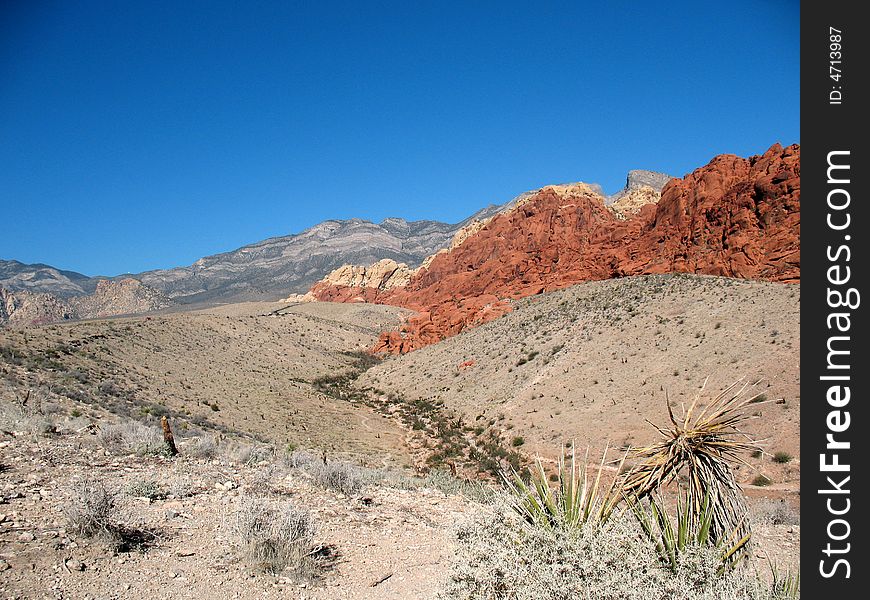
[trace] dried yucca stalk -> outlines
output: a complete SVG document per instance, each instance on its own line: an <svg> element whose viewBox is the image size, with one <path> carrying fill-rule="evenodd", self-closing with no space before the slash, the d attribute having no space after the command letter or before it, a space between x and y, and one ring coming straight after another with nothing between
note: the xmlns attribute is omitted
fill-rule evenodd
<svg viewBox="0 0 870 600"><path fill-rule="evenodd" d="M736 534L741 538L749 533L745 502L730 465L731 461L747 464L740 455L756 449L754 441L740 430L740 425L751 417L743 409L760 395L745 394L749 385L740 380L727 387L703 408L698 407L707 382L706 379L699 392L680 418L675 417L668 398L668 409L671 426L664 428L652 424L662 436L661 440L650 446L636 450L635 455L642 462L624 476L622 490L627 497L641 499L657 491L684 471L687 478L688 501L698 515L708 501L711 509L710 537L715 542Z"/></svg>

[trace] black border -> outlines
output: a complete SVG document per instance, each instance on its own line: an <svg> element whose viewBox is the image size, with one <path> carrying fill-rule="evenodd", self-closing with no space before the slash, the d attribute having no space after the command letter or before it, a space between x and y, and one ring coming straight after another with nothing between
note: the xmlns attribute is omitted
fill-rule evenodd
<svg viewBox="0 0 870 600"><path fill-rule="evenodd" d="M801 349L801 595L806 598L865 598L870 592L867 583L870 566L866 561L867 533L867 490L866 441L870 436L867 409L870 372L866 351L867 345L866 291L867 251L870 223L867 207L867 138L864 124L870 117L870 110L864 77L869 63L867 43L870 24L859 17L859 3L803 2L801 8L801 184L802 206L801 229L802 263ZM832 545L850 543L849 552L829 558L822 552L828 542L827 526L833 517L828 511L825 501L833 496L818 492L829 487L826 476L842 474L820 472L820 454L826 452L827 416L832 408L825 397L830 383L818 379L829 372L827 366L829 333L827 321L828 313L849 310L851 321L849 334L849 371L851 400L842 410L850 411L850 427L836 438L850 442L851 448L840 452L840 462L850 464L848 488L852 508L842 517L850 523L849 537ZM851 267L851 280L839 288L855 287L863 296L857 309L833 309L828 306L828 246L834 251L843 243L851 247L851 260L845 263L845 252L838 264ZM851 221L848 231L835 231L827 226L827 195L831 189L847 187L851 200L848 209ZM849 150L849 182L846 186L827 183L828 152ZM837 82L830 77L830 26L842 31L842 76ZM829 570L836 558L845 558L851 567L846 579L844 564L829 579L821 576L821 559ZM841 104L830 103L829 93L839 86L843 94ZM843 494L835 502L843 502Z"/></svg>

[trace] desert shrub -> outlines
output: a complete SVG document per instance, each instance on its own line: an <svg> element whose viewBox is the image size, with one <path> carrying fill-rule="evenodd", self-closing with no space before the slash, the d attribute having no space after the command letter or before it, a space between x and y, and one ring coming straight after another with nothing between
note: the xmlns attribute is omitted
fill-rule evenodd
<svg viewBox="0 0 870 600"><path fill-rule="evenodd" d="M98 434L98 438L102 445L110 452L114 454L159 455L164 455L167 451L161 430L155 427L150 427L134 421L127 421L119 424L106 424L101 427Z"/></svg>
<svg viewBox="0 0 870 600"><path fill-rule="evenodd" d="M777 463L784 464L790 462L793 458L791 454L783 451L777 451L773 457L773 461Z"/></svg>
<svg viewBox="0 0 870 600"><path fill-rule="evenodd" d="M168 496L167 491L160 486L157 481L150 479L137 479L128 484L126 491L131 496L139 498L145 498L152 500L164 499Z"/></svg>
<svg viewBox="0 0 870 600"><path fill-rule="evenodd" d="M41 436L52 434L58 431L53 419L49 416L41 414L35 414L23 418L20 425L23 430L34 435Z"/></svg>
<svg viewBox="0 0 870 600"><path fill-rule="evenodd" d="M304 450L293 450L292 452L288 453L285 459L286 464L291 468L306 468L318 460L312 453Z"/></svg>
<svg viewBox="0 0 870 600"><path fill-rule="evenodd" d="M274 449L268 446L260 444L251 444L240 442L232 444L228 444L222 447L221 451L225 458L231 462L249 466L272 460L274 457Z"/></svg>
<svg viewBox="0 0 870 600"><path fill-rule="evenodd" d="M87 479L74 484L68 491L68 499L63 509L70 530L76 534L85 537L98 537L106 539L115 539L117 535L116 517L117 513L117 494L100 481L92 479Z"/></svg>
<svg viewBox="0 0 870 600"><path fill-rule="evenodd" d="M800 525L800 514L789 506L787 502L783 499L778 500L762 499L755 502L751 507L750 514L753 522L768 525Z"/></svg>
<svg viewBox="0 0 870 600"><path fill-rule="evenodd" d="M761 487L770 485L772 483L771 479L767 477L762 474L758 474L752 481L752 485L759 486Z"/></svg>
<svg viewBox="0 0 870 600"><path fill-rule="evenodd" d="M519 447L523 445L525 441L524 437L520 436L515 436L512 440L511 444L515 447Z"/></svg>
<svg viewBox="0 0 870 600"><path fill-rule="evenodd" d="M450 574L440 596L444 600L458 598L473 600L538 600L543 599L572 600L577 597L592 600L669 600L675 598L687 600L770 600L791 597L759 577L751 569L738 569L717 576L719 558L713 549L695 545L680 554L677 566L672 570L662 565L654 543L640 535L638 524L627 513L616 515L600 527L585 527L568 534L564 530L529 527L508 507L497 507L460 526L457 532L457 551Z"/></svg>
<svg viewBox="0 0 870 600"><path fill-rule="evenodd" d="M0 400L0 425L3 429L24 432L34 435L45 435L56 433L56 425L53 418L42 409L47 405L38 398L27 406L21 401L16 402L12 401Z"/></svg>
<svg viewBox="0 0 870 600"><path fill-rule="evenodd" d="M314 541L314 524L308 512L295 509L290 503L273 505L259 499L244 498L241 502L235 514L234 530L246 559L258 568L270 573L280 573L286 571L299 579L311 578L316 572L317 563L314 557L317 551Z"/></svg>
<svg viewBox="0 0 870 600"><path fill-rule="evenodd" d="M264 496L270 494L273 490L273 483L276 479L278 472L278 467L272 463L265 466L257 468L250 476L247 486L247 490L251 494L259 496Z"/></svg>
<svg viewBox="0 0 870 600"><path fill-rule="evenodd" d="M218 452L218 444L214 436L208 435L203 435L193 438L184 448L184 453L192 457L209 460L215 457Z"/></svg>
<svg viewBox="0 0 870 600"><path fill-rule="evenodd" d="M102 394L108 396L119 396L123 394L123 390L115 381L111 380L103 380L98 386L98 391Z"/></svg>
<svg viewBox="0 0 870 600"><path fill-rule="evenodd" d="M308 469L317 484L326 489L341 493L347 496L354 496L360 494L366 486L369 479L365 470L349 463L338 461L332 461L325 464L316 462L309 465Z"/></svg>

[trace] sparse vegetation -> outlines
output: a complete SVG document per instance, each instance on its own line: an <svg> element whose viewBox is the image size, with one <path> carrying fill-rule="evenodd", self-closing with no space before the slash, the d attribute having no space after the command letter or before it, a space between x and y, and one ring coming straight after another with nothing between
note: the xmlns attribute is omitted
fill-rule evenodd
<svg viewBox="0 0 870 600"><path fill-rule="evenodd" d="M322 487L348 496L354 496L360 494L366 486L367 481L363 470L348 463L337 461L330 461L325 463L319 462L313 462L308 467L316 483Z"/></svg>
<svg viewBox="0 0 870 600"><path fill-rule="evenodd" d="M752 481L752 485L761 487L768 486L772 483L771 479L762 474L758 474L758 475L754 477Z"/></svg>
<svg viewBox="0 0 870 600"><path fill-rule="evenodd" d="M748 400L741 397L745 387L729 386L691 420L697 398L679 421L670 411L672 430L659 429L663 441L635 453L640 462L628 470L616 469L619 474L607 489L600 489L604 458L593 483L588 482L586 461L578 468L573 447L568 467L564 451L561 455L558 476L549 478L540 460L528 484L515 473L507 479L511 495L502 508L459 530L460 551L444 597L524 599L581 597L630 599L701 598L778 599L799 597L799 584L792 575L780 576L773 567L772 582L747 570L735 569L745 556L750 537L743 500L728 495L740 493L728 463L752 448L750 441L735 438ZM675 524L660 493L664 484L676 478L683 468L688 470L689 487L678 495ZM632 523L625 513L613 513L620 501L627 502L635 519Z"/></svg>
<svg viewBox="0 0 870 600"><path fill-rule="evenodd" d="M85 537L96 537L111 541L117 540L117 493L107 488L103 482L93 479L87 479L75 483L69 490L67 502L64 506L64 513L70 530L76 534Z"/></svg>
<svg viewBox="0 0 870 600"><path fill-rule="evenodd" d="M146 498L152 501L166 498L168 494L166 490L161 487L155 480L149 479L136 479L127 486L126 490L129 495L135 497Z"/></svg>
<svg viewBox="0 0 870 600"><path fill-rule="evenodd" d="M441 596L443 600L462 598L473 600L540 600L544 598L573 598L635 600L711 600L725 598L732 600L781 600L798 597L797 593L788 594L747 569L738 569L717 575L720 558L714 548L691 544L680 556L675 570L662 566L655 544L640 534L637 522L626 514L616 515L602 527L584 527L567 536L564 530L524 526L519 516L509 509L498 508L460 527L457 533L458 547L452 570Z"/></svg>
<svg viewBox="0 0 870 600"><path fill-rule="evenodd" d="M218 449L218 445L216 439L211 435L202 435L192 439L183 448L182 452L196 458L207 459L212 459L217 455Z"/></svg>
<svg viewBox="0 0 870 600"><path fill-rule="evenodd" d="M785 500L779 500L763 499L756 502L751 508L752 522L770 525L787 525L791 526L800 524L800 513L791 508Z"/></svg>
<svg viewBox="0 0 870 600"><path fill-rule="evenodd" d="M162 431L156 427L150 427L134 421L126 421L118 424L106 424L101 427L98 434L99 440L106 449L114 454L165 455L167 451L163 438Z"/></svg>
<svg viewBox="0 0 870 600"><path fill-rule="evenodd" d="M723 562L732 546L726 529L714 544L711 504L697 512L683 495L675 511L670 480L688 487L692 474L687 462L669 469L677 476L653 476L654 485L633 506L646 512L649 528L630 510L599 510L619 493L606 490L613 475L631 475L633 468L591 465L564 454L557 473L545 462L528 471L520 451L559 441L559 421L577 423L581 404L604 418L625 409L642 411L649 394L670 387L678 407L688 379L710 367L702 357L691 354L670 379L675 346L702 331L710 340L711 326L691 314L668 318L647 313L641 289L631 278L618 291L600 299L571 290L562 292L564 307L553 313L543 296L536 326L518 336L526 343L510 347L497 335L495 345L471 352L466 348L440 363L436 348L420 356L435 361L404 387L394 385L405 357L387 359L373 373L359 377L363 369L382 362L365 352L343 353L333 350L326 361L309 370L306 362L317 356L323 335L310 333L298 353L284 352L280 369L241 355L233 364L253 378L250 387L238 385L239 379L222 381L223 388L204 388L202 379L190 374L186 365L161 371L158 388L117 363L91 361L90 355L109 356L134 336L142 346L154 343L137 327L116 327L117 340L100 342L68 354L53 343L47 352L0 349L0 385L32 384L24 364L38 364L45 391L44 404L28 403L33 418L56 425L59 436L30 440L41 444L47 466L57 459L49 444L97 438L114 456L106 460L99 448L96 462L108 466L113 499L103 528L67 528L74 535L123 540L122 523L159 522L171 538L189 543L186 531L239 502L238 514L228 518L246 561L257 568L304 581L319 572L322 553L307 525L279 526L284 513L320 503L326 507L323 518L333 519L333 509L342 516L329 523L330 539L343 544L344 527L368 527L380 520L383 509L416 511L420 522L445 524L444 511L474 505L457 499L434 498L431 489L486 504L469 512L475 516L459 530L458 557L444 593L446 598L528 599L578 597L598 598L779 599L799 596L799 581L787 571L756 577L757 560L748 568L730 568L730 557L742 558L740 546ZM309 411L326 403L354 415L354 405L369 407L413 433L426 464L401 456L401 463L417 467L417 474L356 466L346 461L373 451L371 439L349 437L347 447L321 434L335 424L312 421ZM645 314L654 329L659 321L655 351L669 359L651 369L644 353L598 344L606 328L618 323L631 333ZM723 435L727 418L719 418L717 430L681 414L674 424L659 430L672 438L668 457L698 451L700 431L712 434L714 443L741 441L740 435ZM163 437L154 420L162 411L187 415L174 422L181 457L173 462L132 457L161 454ZM751 508L751 522L765 524L759 530L768 537L768 526L799 525L799 514L783 502ZM624 375L645 370L636 398L625 396ZM772 398L788 397L796 410L801 398L773 382L768 391ZM784 469L753 460L754 466L785 473L783 484L795 481L796 463ZM94 427L94 423L107 423L105 410L144 421ZM483 476L512 472L510 495ZM451 377L457 364L473 358L478 362L460 377ZM693 410L710 421L719 409L699 403ZM752 356L729 346L716 356L724 365L732 355ZM567 327L577 319L584 324L565 339L554 327ZM615 438L626 451L637 437L633 430ZM583 365L570 364L578 348L592 348ZM250 335L227 316L214 324ZM769 317L782 333L777 339L787 342L790 332L776 316ZM261 581L281 587L281 578L251 578L251 589ZM771 406L764 417L797 416ZM649 281L666 287L674 285L671 277L652 277ZM755 450L750 455L780 463L776 456ZM782 528L774 533L791 541L800 536ZM167 544L167 553L188 549L174 540ZM367 415L369 425L381 436L383 425ZM39 482L23 492L29 496L48 486ZM324 463L320 448L328 448L337 455ZM369 340L350 327L360 347ZM295 558L303 546L308 548L299 568ZM684 337L676 335L677 321L684 322ZM770 480L760 475L752 483L767 486ZM293 374L290 379L275 374L286 367ZM260 509L248 511L244 505L259 501ZM549 384L535 377L554 372ZM191 347L209 343L191 336ZM317 486L349 497L343 498L324 493ZM55 333L64 341L72 327ZM291 495L296 507L278 501ZM220 400L220 411L214 411L212 397ZM355 519L350 526L342 524L349 514ZM205 465L194 458L218 459ZM481 387L477 377L493 378ZM507 368L519 359L525 361L517 368ZM300 397L317 401L298 405ZM185 502L161 502L194 496ZM741 482L754 476L741 471ZM152 499L152 505L129 496ZM17 463L9 462L9 470L20 469ZM155 442L137 443L140 436ZM81 430L80 439L67 434Z"/></svg>
<svg viewBox="0 0 870 600"><path fill-rule="evenodd" d="M777 463L783 464L788 463L793 459L793 456L787 452L783 451L776 451L773 456L773 461Z"/></svg>
<svg viewBox="0 0 870 600"><path fill-rule="evenodd" d="M289 503L274 505L263 499L244 498L240 503L235 514L234 530L247 561L265 572L276 574L285 572L301 580L309 579L316 575L317 569L316 553L318 549L314 542L314 524L308 512L297 509Z"/></svg>

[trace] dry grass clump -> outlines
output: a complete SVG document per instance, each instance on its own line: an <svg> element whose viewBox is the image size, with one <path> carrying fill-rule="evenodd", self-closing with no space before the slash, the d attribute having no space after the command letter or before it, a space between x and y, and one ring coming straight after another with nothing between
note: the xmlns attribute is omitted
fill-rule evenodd
<svg viewBox="0 0 870 600"><path fill-rule="evenodd" d="M784 499L777 500L767 499L760 499L751 506L750 513L752 522L767 525L786 525L793 526L800 525L800 514L796 510L792 509Z"/></svg>
<svg viewBox="0 0 870 600"><path fill-rule="evenodd" d="M305 450L294 450L285 455L285 462L288 467L293 468L306 468L315 463L318 459L311 453Z"/></svg>
<svg viewBox="0 0 870 600"><path fill-rule="evenodd" d="M191 457L208 460L215 458L218 453L218 443L214 436L210 435L200 435L187 442L183 448L183 453Z"/></svg>
<svg viewBox="0 0 870 600"><path fill-rule="evenodd" d="M247 560L265 572L276 574L286 572L299 579L309 579L316 574L318 566L316 556L320 548L314 544L314 525L309 513L295 508L289 503L274 505L262 499L247 498L242 500L236 512L233 528Z"/></svg>
<svg viewBox="0 0 870 600"><path fill-rule="evenodd" d="M117 539L117 493L107 488L103 482L91 478L74 483L69 490L69 498L63 509L69 528L76 534L85 537L94 537L112 541Z"/></svg>
<svg viewBox="0 0 870 600"><path fill-rule="evenodd" d="M250 466L273 460L275 457L275 451L271 446L255 443L253 444L237 441L236 442L224 444L219 447L219 451L225 458L231 462L243 465Z"/></svg>
<svg viewBox="0 0 870 600"><path fill-rule="evenodd" d="M162 432L158 427L150 427L134 421L126 421L118 424L105 424L100 427L98 438L104 448L113 454L134 454L142 456L149 455L165 455L167 451Z"/></svg>
<svg viewBox="0 0 870 600"><path fill-rule="evenodd" d="M324 462L313 462L307 468L316 483L323 488L349 496L359 495L367 486L371 478L366 470L346 462L336 461Z"/></svg>
<svg viewBox="0 0 870 600"><path fill-rule="evenodd" d="M57 425L48 404L43 401L42 394L32 394L29 390L23 398L13 393L14 401L0 400L0 428L9 431L24 432L39 436L57 433Z"/></svg>

